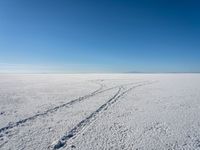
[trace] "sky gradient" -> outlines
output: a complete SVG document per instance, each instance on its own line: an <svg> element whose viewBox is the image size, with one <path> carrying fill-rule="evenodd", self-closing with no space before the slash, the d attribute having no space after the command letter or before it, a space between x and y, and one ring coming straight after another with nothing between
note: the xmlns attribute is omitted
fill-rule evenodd
<svg viewBox="0 0 200 150"><path fill-rule="evenodd" d="M200 72L200 2L196 0L120 0L62 0L2 0L0 3L0 72L37 72L41 73L50 72L66 73L87 72L169 72Z"/></svg>

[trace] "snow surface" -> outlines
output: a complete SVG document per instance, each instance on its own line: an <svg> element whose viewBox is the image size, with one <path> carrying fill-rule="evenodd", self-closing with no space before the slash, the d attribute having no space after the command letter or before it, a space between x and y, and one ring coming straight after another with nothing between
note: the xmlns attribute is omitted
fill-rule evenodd
<svg viewBox="0 0 200 150"><path fill-rule="evenodd" d="M159 150L180 150L189 150L200 149L200 74L75 74L66 75L62 74L0 74L0 150L43 150L48 149L53 150L60 149L64 150L67 149L90 150L109 149L146 150L150 149Z"/></svg>

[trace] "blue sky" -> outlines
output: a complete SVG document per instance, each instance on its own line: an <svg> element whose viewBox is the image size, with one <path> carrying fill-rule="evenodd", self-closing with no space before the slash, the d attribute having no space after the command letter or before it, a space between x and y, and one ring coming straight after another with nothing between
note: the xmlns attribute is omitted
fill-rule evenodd
<svg viewBox="0 0 200 150"><path fill-rule="evenodd" d="M5 0L0 2L0 72L73 72L144 72L200 72L200 2L197 0L150 0L98 0L57 0Z"/></svg>

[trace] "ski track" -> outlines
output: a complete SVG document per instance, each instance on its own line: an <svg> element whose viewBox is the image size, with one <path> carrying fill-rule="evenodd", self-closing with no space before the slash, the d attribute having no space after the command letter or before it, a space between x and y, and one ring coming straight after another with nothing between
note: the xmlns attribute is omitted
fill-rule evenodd
<svg viewBox="0 0 200 150"><path fill-rule="evenodd" d="M70 102L65 103L61 105L51 108L41 113L38 113L32 116L18 121L13 123L9 123L7 126L0 128L0 134L7 131L8 130L18 126L27 122L28 121L36 119L37 117L44 116L50 113L52 113L60 109L60 108L67 107L68 107L74 104L82 101L89 98L101 93L114 89L121 87L119 86L124 86L129 85L136 84L138 83L130 83L118 86L116 86L103 90L102 90L105 85L100 83L96 83L100 86L98 89L91 93L86 95L70 101ZM96 80L99 81L104 81L102 80ZM96 81L91 81L94 82ZM137 82L140 83L142 82Z"/></svg>
<svg viewBox="0 0 200 150"><path fill-rule="evenodd" d="M105 103L99 107L96 111L92 112L89 116L80 122L73 128L70 131L66 132L64 136L55 144L54 143L48 148L52 148L54 150L59 149L66 146L66 145L68 141L69 140L73 138L73 139L83 132L84 130L85 129L89 127L91 123L95 121L98 116L101 113L105 111L120 98L126 94L130 91L138 87L140 87L149 84L153 83L154 82L148 83L149 82L141 84L140 84L133 86L130 88L126 90L120 94L120 93L124 87L122 84L119 88L118 86L119 89L116 94Z"/></svg>
<svg viewBox="0 0 200 150"><path fill-rule="evenodd" d="M66 107L74 104L81 101L93 96L94 96L100 92L103 89L104 85L102 84L98 84L101 86L98 89L91 93L86 95L70 101L70 102L65 103L61 105L51 108L41 113L38 113L32 116L18 121L14 123L10 123L6 126L2 128L0 128L0 133L1 133L9 129L11 129L20 125L21 124L26 123L27 121L36 119L37 117L47 115L48 113L52 113L63 107Z"/></svg>

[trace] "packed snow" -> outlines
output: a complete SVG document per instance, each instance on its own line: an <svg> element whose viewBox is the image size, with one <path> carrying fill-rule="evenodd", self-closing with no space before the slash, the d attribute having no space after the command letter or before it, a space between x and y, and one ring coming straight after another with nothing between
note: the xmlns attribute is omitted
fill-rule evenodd
<svg viewBox="0 0 200 150"><path fill-rule="evenodd" d="M64 150L103 150L117 149L132 150L200 150L200 74L0 74L0 150L55 150L59 149Z"/></svg>

